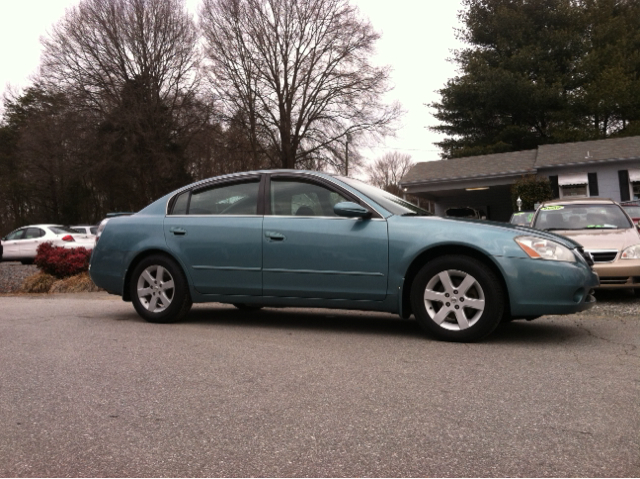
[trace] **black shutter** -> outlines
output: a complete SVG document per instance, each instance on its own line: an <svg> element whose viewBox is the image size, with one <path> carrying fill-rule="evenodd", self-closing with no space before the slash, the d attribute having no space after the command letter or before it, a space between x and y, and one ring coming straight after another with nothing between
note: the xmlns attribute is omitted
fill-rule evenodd
<svg viewBox="0 0 640 479"><path fill-rule="evenodd" d="M554 199L556 199L560 197L559 190L558 179L558 175L551 175L553 176L549 176L549 179L554 197Z"/></svg>
<svg viewBox="0 0 640 479"><path fill-rule="evenodd" d="M620 201L630 201L629 180L628 170L619 170L618 173L619 177L620 193Z"/></svg>
<svg viewBox="0 0 640 479"><path fill-rule="evenodd" d="M597 173L593 172L595 173L588 173L588 177L589 195L591 197L597 197L599 194L597 175Z"/></svg>

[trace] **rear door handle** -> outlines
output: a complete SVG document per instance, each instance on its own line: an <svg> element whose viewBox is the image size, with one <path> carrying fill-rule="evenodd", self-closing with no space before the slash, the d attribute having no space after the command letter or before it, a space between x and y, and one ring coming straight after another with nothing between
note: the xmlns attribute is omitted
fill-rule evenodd
<svg viewBox="0 0 640 479"><path fill-rule="evenodd" d="M272 241L276 241L280 242L286 240L285 236L281 233L271 231L267 231L266 233L265 231L265 237Z"/></svg>
<svg viewBox="0 0 640 479"><path fill-rule="evenodd" d="M178 227L171 227L170 230L174 235L186 235L187 231L185 229Z"/></svg>

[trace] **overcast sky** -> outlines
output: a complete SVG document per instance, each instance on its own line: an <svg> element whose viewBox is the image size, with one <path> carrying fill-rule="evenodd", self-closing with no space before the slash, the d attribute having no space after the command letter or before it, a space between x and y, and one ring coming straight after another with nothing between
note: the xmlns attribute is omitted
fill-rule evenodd
<svg viewBox="0 0 640 479"><path fill-rule="evenodd" d="M432 142L441 140L440 136L428 131L427 127L437 124L429 108L424 105L440 99L435 91L443 87L447 80L456 75L455 66L446 60L451 56L451 50L461 46L455 38L455 28L459 27L457 15L461 7L459 0L352 0L382 36L377 45L376 64L389 65L393 68L392 81L395 87L389 96L389 100L398 100L406 112L396 137L363 152L368 160L378 158L388 151L397 151L410 154L415 162L439 160L439 152ZM64 15L65 9L78 3L78 0L0 0L0 89L4 92L9 85L19 88L29 85L29 78L38 68L41 48L39 39ZM187 5L192 12L196 12L200 0L187 0Z"/></svg>

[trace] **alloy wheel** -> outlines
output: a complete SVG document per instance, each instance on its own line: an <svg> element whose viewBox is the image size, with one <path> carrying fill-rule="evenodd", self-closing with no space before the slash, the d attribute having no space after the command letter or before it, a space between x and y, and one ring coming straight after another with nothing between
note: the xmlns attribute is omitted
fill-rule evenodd
<svg viewBox="0 0 640 479"><path fill-rule="evenodd" d="M167 269L159 265L151 265L144 270L140 275L137 282L137 295L141 305L150 312L155 313L160 313L168 308L173 300L175 292L175 284L173 278Z"/></svg>
<svg viewBox="0 0 640 479"><path fill-rule="evenodd" d="M445 329L453 331L460 331L470 328L481 318L485 308L485 297L483 289L475 277L463 271L451 269L439 272L428 281L424 293L424 301L427 314L436 324Z"/></svg>

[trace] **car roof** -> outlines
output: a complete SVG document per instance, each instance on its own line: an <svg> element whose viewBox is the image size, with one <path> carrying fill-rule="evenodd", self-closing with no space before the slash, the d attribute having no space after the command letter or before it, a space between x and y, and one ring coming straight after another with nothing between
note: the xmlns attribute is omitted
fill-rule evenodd
<svg viewBox="0 0 640 479"><path fill-rule="evenodd" d="M310 170L288 169L275 169L271 170L256 170L237 172L210 177L188 184L168 194L171 196L192 188L203 186L216 181L239 178L256 175L269 174L269 175L288 174L299 176L309 175L318 177L331 178L338 178L339 175L327 172ZM133 213L121 213L124 215L135 214Z"/></svg>
<svg viewBox="0 0 640 479"><path fill-rule="evenodd" d="M601 198L593 197L591 198L573 198L557 199L549 201L543 202L541 206L564 205L580 204L584 205L593 204L599 205L606 204L618 204L611 199L607 198Z"/></svg>
<svg viewBox="0 0 640 479"><path fill-rule="evenodd" d="M31 225L25 225L15 229L20 229L32 227L36 227L40 228L47 227L62 227L66 225L56 224L35 224Z"/></svg>

